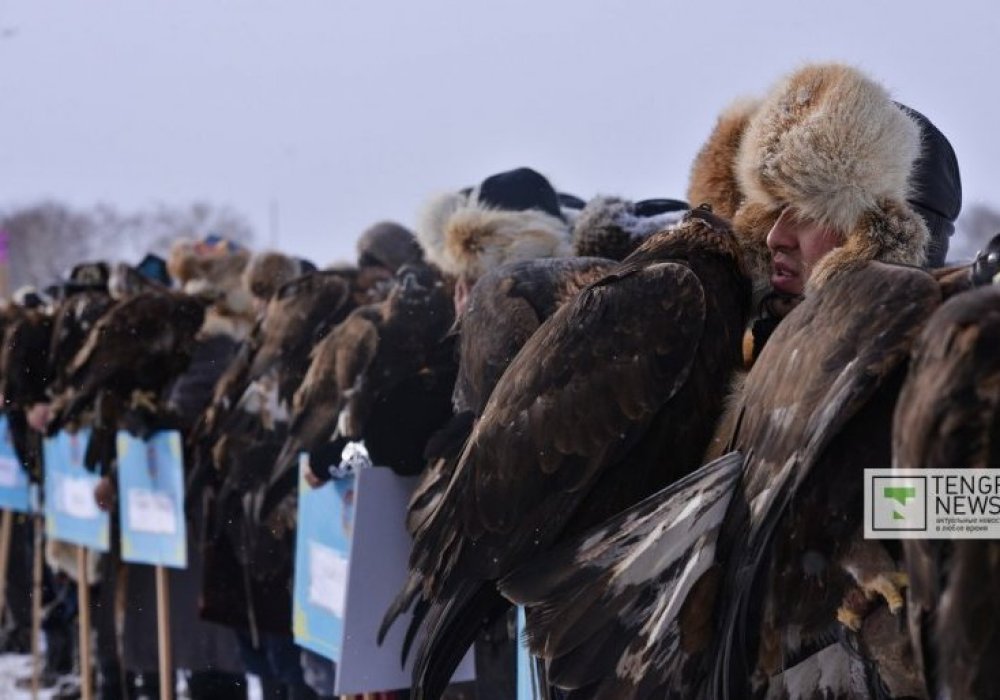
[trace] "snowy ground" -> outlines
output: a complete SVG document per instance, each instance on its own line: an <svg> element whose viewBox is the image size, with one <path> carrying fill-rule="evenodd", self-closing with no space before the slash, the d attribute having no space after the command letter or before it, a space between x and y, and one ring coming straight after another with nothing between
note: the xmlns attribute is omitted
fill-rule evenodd
<svg viewBox="0 0 1000 700"><path fill-rule="evenodd" d="M18 700L31 698L30 683L32 668L30 655L1 654L0 659L0 698ZM46 700L52 699L52 690L39 692L39 698ZM19 679L25 688L18 688Z"/></svg>
<svg viewBox="0 0 1000 700"><path fill-rule="evenodd" d="M0 654L0 699L7 700L31 700L30 682L32 667L30 655ZM260 700L261 696L259 684L255 676L249 676L249 700ZM55 696L55 689L51 688L42 690L39 694L39 700L53 700ZM182 681L178 688L177 700L184 700L188 697ZM78 680L67 676L64 680L66 685L78 684Z"/></svg>

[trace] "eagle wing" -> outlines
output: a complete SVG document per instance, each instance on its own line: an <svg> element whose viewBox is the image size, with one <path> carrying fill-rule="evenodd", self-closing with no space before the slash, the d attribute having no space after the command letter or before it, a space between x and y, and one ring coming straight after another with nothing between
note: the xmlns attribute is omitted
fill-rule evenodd
<svg viewBox="0 0 1000 700"><path fill-rule="evenodd" d="M561 688L583 691L592 698L685 698L698 679L690 677L689 660L707 646L711 616L711 593L717 580L714 543L743 464L743 455L730 452L578 538L537 558L500 582L501 592L510 600L529 609L528 642L533 653L549 662L548 679Z"/></svg>
<svg viewBox="0 0 1000 700"><path fill-rule="evenodd" d="M560 531L604 465L621 454L635 441L657 411L686 381L701 337L705 318L705 293L696 275L684 265L668 262L641 268L626 267L592 285L550 317L527 342L498 383L466 447L441 506L416 537L412 565L426 575L448 575L460 558L478 578L495 579L533 550L547 546Z"/></svg>
<svg viewBox="0 0 1000 700"><path fill-rule="evenodd" d="M48 352L51 341L51 319L46 315L34 310L24 310L15 316L13 321L4 329L3 348L0 354L0 378L0 392L7 407L16 406L26 410L30 404L47 399L46 390L49 381Z"/></svg>
<svg viewBox="0 0 1000 700"><path fill-rule="evenodd" d="M304 451L313 453L333 439L344 402L344 394L353 385L354 373L367 366L378 344L377 327L373 321L374 307L362 307L352 312L346 319L316 345L311 351L309 367L301 384L293 397L292 414L286 439L272 472L271 483L276 482L286 470L294 467L299 453Z"/></svg>
<svg viewBox="0 0 1000 700"><path fill-rule="evenodd" d="M179 294L155 291L143 293L114 305L101 316L68 366L66 373L66 389L57 402L48 429L54 432L88 406L99 389L107 388L126 398L132 390L146 388L158 391L188 364L195 336L204 318L204 305L194 298Z"/></svg>
<svg viewBox="0 0 1000 700"><path fill-rule="evenodd" d="M871 262L829 279L823 287L807 297L776 329L746 380L733 446L748 455L742 484L731 508L718 546L727 565L726 585L713 678L717 694L726 698L746 692L746 682L757 661L755 652L760 589L770 558L776 529L829 444L889 378L903 370L911 347L924 322L941 302L941 288L931 276L917 269Z"/></svg>
<svg viewBox="0 0 1000 700"><path fill-rule="evenodd" d="M59 393L62 389L64 374L66 369L87 337L89 332L105 312L114 304L114 300L106 293L94 291L86 291L74 295L64 300L60 305L53 318L52 336L49 351L50 374L53 379L49 389L53 393Z"/></svg>
<svg viewBox="0 0 1000 700"><path fill-rule="evenodd" d="M281 376L281 400L289 400L306 370L304 364L312 346L346 316L353 307L350 282L338 274L330 272L313 272L285 283L269 301L261 323L261 343L252 360L248 375L249 380L255 380L277 367Z"/></svg>
<svg viewBox="0 0 1000 700"><path fill-rule="evenodd" d="M471 292L468 307L460 320L460 364L455 393L457 408L481 414L493 389L515 356L543 321L582 289L610 272L619 263L596 258L552 258L548 259L521 261L505 265L488 273L477 281Z"/></svg>
<svg viewBox="0 0 1000 700"><path fill-rule="evenodd" d="M895 468L1000 468L1000 292L1000 287L990 286L963 293L945 303L929 321L913 353L912 362L897 405L893 433L893 463ZM995 592L1000 584L1000 545L992 541L906 540L903 545L910 585L908 610L911 636L924 673L929 697L980 697L989 695L1000 683L997 666L991 661L1000 655L1000 636L996 633L1000 610Z"/></svg>
<svg viewBox="0 0 1000 700"><path fill-rule="evenodd" d="M501 582L501 589L515 601L540 605L540 615L529 616L529 627L540 625L530 643L552 662L553 681L575 690L571 697L604 698L691 697L698 693L713 660L717 695L743 697L753 664L744 650L752 634L751 612L760 606L756 584L766 564L775 529L818 456L852 416L891 374L902 368L916 332L941 299L935 280L917 270L872 263L843 278L835 278L806 300L780 324L744 383L730 444L739 451L705 467L547 557L538 559ZM723 521L719 515L705 494L729 503ZM739 454L746 454L744 469L738 471Z"/></svg>
<svg viewBox="0 0 1000 700"><path fill-rule="evenodd" d="M738 342L745 318L746 280L741 274L730 228L706 212L686 218L684 224L654 237L606 276L587 287L545 321L526 343L501 378L465 446L457 468L435 512L416 530L409 583L420 577L425 601L430 605L422 626L428 632L414 663L414 685L429 694L445 680L483 620L491 620L510 605L498 595L494 582L549 548L556 539L572 535L602 521L693 469L709 433L738 353Z"/></svg>
<svg viewBox="0 0 1000 700"><path fill-rule="evenodd" d="M410 382L421 372L450 368L452 379L454 374L454 350L446 338L454 321L454 310L451 293L437 269L425 263L409 263L398 270L387 299L379 306L379 314L374 318L376 338L367 344L370 348L363 363L356 361L345 367L344 381L351 381L344 413L346 433L353 438L361 438L386 425L372 426L376 402L387 399L397 387ZM420 400L405 402L410 410L420 410ZM418 391L406 398L412 399L422 393ZM424 448L421 444L416 450L419 455Z"/></svg>
<svg viewBox="0 0 1000 700"><path fill-rule="evenodd" d="M516 355L543 322L578 293L617 266L617 262L595 258L551 258L510 263L488 273L477 281L471 292L468 307L459 321L459 364L454 393L455 417L428 445L428 464L414 493L408 512L409 531L414 532L421 528L442 498L477 418L482 412L495 386Z"/></svg>

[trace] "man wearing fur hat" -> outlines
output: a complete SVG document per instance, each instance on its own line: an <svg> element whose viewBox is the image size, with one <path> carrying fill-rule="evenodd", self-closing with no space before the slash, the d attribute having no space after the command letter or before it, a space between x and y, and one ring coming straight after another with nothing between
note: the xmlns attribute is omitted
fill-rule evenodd
<svg viewBox="0 0 1000 700"><path fill-rule="evenodd" d="M454 298L456 319L464 313L471 289L480 277L506 263L542 258L561 257L572 255L570 226L562 210L559 195L547 178L531 168L522 167L489 176L477 186L434 198L425 208L417 229L417 237L427 260L455 279ZM514 659L515 651L512 620L504 616L479 637L475 645L475 657L477 672L476 695L483 700L506 699L515 695Z"/></svg>
<svg viewBox="0 0 1000 700"><path fill-rule="evenodd" d="M806 66L781 82L761 101L740 101L725 111L693 164L689 193L691 204L709 203L716 212L733 219L755 271L755 296L769 315L779 317L801 296L852 262L872 260L912 265L942 265L961 204L961 186L956 158L946 138L922 114L891 101L885 89L852 67L835 64Z"/></svg>
<svg viewBox="0 0 1000 700"><path fill-rule="evenodd" d="M253 256L245 268L243 275L243 286L252 296L255 310L258 314L278 289L286 283L310 271L315 270L315 266L307 261L291 257L276 251L263 251Z"/></svg>
<svg viewBox="0 0 1000 700"><path fill-rule="evenodd" d="M533 169L523 167L490 176L476 187L440 196L430 202L423 213L417 235L428 261L438 266L443 272L456 278L455 294L456 316L461 316L468 298L468 294L477 279L487 272L507 262L572 255L570 226L562 212L558 193L546 178Z"/></svg>
<svg viewBox="0 0 1000 700"><path fill-rule="evenodd" d="M962 202L957 163L948 141L924 116L891 100L885 89L855 69L840 64L809 65L780 81L762 101L739 103L724 113L693 166L690 194L692 203L707 202L718 212L731 217L749 260L764 317L753 325L753 359L788 309L839 277L873 261L915 266L941 266L947 250L947 239ZM878 675L894 696L920 695L904 631L861 629L863 641L878 657ZM780 686L767 654L787 650L774 644L777 634L754 650L750 664L757 664L753 683ZM783 684L800 684L822 649L815 649L779 669ZM827 319L799 317L797 323L822 324ZM826 513L818 513L818 528L827 528ZM890 556L872 567L895 567ZM816 682L822 687L831 682L832 674ZM817 542L798 531L799 541ZM784 581L795 580L784 570ZM770 513L759 518L780 518ZM837 532L834 525L824 535Z"/></svg>

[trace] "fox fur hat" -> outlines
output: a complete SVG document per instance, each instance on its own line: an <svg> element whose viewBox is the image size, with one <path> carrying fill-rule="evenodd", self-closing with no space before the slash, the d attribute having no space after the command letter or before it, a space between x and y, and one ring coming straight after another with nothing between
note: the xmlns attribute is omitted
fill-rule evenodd
<svg viewBox="0 0 1000 700"><path fill-rule="evenodd" d="M528 168L520 168L492 176L475 188L436 197L428 203L420 219L417 236L427 259L448 274L477 279L486 272L508 262L537 258L566 256L572 254L569 225L561 214L557 193L542 175Z"/></svg>
<svg viewBox="0 0 1000 700"><path fill-rule="evenodd" d="M243 274L250 260L250 251L224 239L210 237L202 240L180 239L175 241L171 247L167 261L167 269L175 284L187 294L206 296L214 300L207 315L205 330L211 332L222 332L238 338L243 336L252 323L254 312L252 296L244 285Z"/></svg>
<svg viewBox="0 0 1000 700"><path fill-rule="evenodd" d="M698 153L692 165L687 195L688 201L693 208L706 204L712 207L713 212L732 220L745 198L737 179L735 165L741 142L751 117L760 105L760 100L740 99L726 108L720 116L710 136Z"/></svg>
<svg viewBox="0 0 1000 700"><path fill-rule="evenodd" d="M856 69L838 63L806 66L783 79L759 102L741 101L725 112L692 166L689 197L693 205L708 201L719 214L730 216L748 251L752 267L770 266L765 236L784 207L793 207L800 215L842 234L843 244L823 257L810 282L820 284L834 269L853 260L873 260L918 265L925 263L929 231L920 215L909 205L915 164L921 153L921 128L913 117L890 99L885 89Z"/></svg>
<svg viewBox="0 0 1000 700"><path fill-rule="evenodd" d="M307 266L300 260L275 251L265 251L256 254L250 259L243 272L243 283L246 290L254 297L260 300L266 301L285 283L307 272Z"/></svg>

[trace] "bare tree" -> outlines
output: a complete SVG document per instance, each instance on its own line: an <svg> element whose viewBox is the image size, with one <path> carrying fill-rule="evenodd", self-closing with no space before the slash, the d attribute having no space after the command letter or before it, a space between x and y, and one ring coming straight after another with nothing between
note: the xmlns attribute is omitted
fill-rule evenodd
<svg viewBox="0 0 1000 700"><path fill-rule="evenodd" d="M162 204L153 209L124 215L107 206L98 207L95 212L100 222L99 228L115 239L119 244L130 251L133 257L139 257L148 252L164 255L168 252L172 242L179 237L200 238L213 234L247 245L253 240L253 229L244 217L231 208L214 206L205 202L196 202L184 207L173 207Z"/></svg>
<svg viewBox="0 0 1000 700"><path fill-rule="evenodd" d="M27 284L43 286L63 279L75 263L97 259L136 262L148 251L165 256L176 237L198 238L214 234L245 244L253 242L253 231L247 220L233 209L200 202L182 206L159 205L149 210L124 213L107 204L98 205L88 210L76 210L55 201L45 201L29 206L16 208L0 215L0 227L7 235L10 290Z"/></svg>
<svg viewBox="0 0 1000 700"><path fill-rule="evenodd" d="M6 232L8 244L9 285L12 290L27 284L41 285L57 279L64 270L87 257L91 252L92 242L96 234L92 219L85 213L74 211L63 205L52 201L45 201L13 212L0 218L0 227Z"/></svg>

